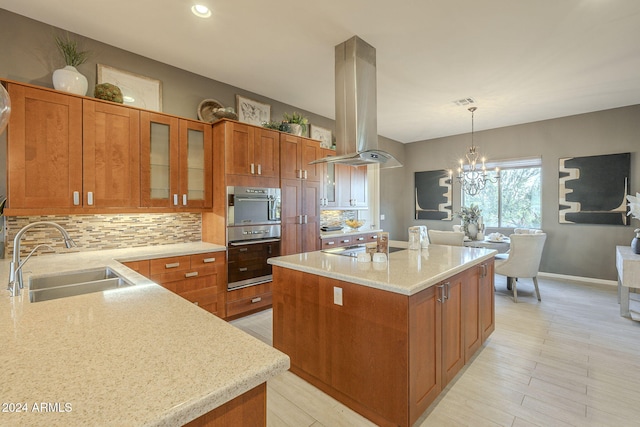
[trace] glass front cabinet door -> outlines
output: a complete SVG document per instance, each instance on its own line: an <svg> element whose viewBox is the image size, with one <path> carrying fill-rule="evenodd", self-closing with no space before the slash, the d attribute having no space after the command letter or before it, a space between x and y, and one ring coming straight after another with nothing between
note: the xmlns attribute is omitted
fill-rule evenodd
<svg viewBox="0 0 640 427"><path fill-rule="evenodd" d="M141 179L142 205L148 207L161 207L179 209L195 209L212 207L212 133L210 124L188 120L151 112L141 112Z"/></svg>

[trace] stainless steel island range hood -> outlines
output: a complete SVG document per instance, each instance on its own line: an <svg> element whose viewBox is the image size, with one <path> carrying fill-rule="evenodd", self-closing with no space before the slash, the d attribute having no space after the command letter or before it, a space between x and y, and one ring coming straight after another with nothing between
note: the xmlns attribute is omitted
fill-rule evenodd
<svg viewBox="0 0 640 427"><path fill-rule="evenodd" d="M335 47L335 67L336 139L337 155L323 158L310 163L336 163L356 166L372 164L380 164L381 168L399 167L403 165L390 154L378 149L377 118L376 73L376 49L355 35L350 39L340 44Z"/></svg>

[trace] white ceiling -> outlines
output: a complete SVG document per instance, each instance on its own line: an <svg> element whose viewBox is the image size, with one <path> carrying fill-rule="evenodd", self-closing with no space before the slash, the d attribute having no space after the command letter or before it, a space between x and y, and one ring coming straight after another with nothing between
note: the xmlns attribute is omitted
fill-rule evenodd
<svg viewBox="0 0 640 427"><path fill-rule="evenodd" d="M0 0L0 7L106 43L334 119L334 46L357 34L377 49L378 105L378 134L404 143L470 132L470 114L465 107L453 105L455 100L470 97L476 100L475 130L488 129L640 103L640 0L330 0L312 1L290 0L198 0L212 9L214 16L205 20L191 15L190 6L197 0L111 0L102 2L81 0Z"/></svg>

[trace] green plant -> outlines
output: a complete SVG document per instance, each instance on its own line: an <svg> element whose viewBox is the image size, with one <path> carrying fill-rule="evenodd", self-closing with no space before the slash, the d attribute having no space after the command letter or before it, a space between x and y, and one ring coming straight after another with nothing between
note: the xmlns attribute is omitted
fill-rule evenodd
<svg viewBox="0 0 640 427"><path fill-rule="evenodd" d="M284 113L283 117L284 121L290 124L297 124L301 125L304 134L305 131L306 133L307 126L309 122L308 123L308 118L307 118L296 112L295 112L291 114L291 115L287 113Z"/></svg>
<svg viewBox="0 0 640 427"><path fill-rule="evenodd" d="M281 130L281 122L270 121L268 122L264 121L266 122L262 122L262 126L269 129L277 130Z"/></svg>
<svg viewBox="0 0 640 427"><path fill-rule="evenodd" d="M55 42L64 59L66 65L69 65L75 67L82 64L87 60L90 55L90 51L79 51L77 42L69 37L69 35L67 32L66 37L56 36L55 38Z"/></svg>
<svg viewBox="0 0 640 427"><path fill-rule="evenodd" d="M463 224L477 223L481 215L481 211L478 205L472 204L471 203L470 207L461 207L460 212L456 212L456 216L461 219Z"/></svg>

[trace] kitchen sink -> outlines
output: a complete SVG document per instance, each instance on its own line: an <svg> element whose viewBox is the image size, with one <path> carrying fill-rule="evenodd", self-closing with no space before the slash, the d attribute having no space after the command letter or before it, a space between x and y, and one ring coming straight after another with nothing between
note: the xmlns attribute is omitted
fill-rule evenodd
<svg viewBox="0 0 640 427"><path fill-rule="evenodd" d="M29 297L31 302L38 302L96 292L100 292L132 285L108 267L102 267L96 269L70 272L43 276L33 277L29 279Z"/></svg>

